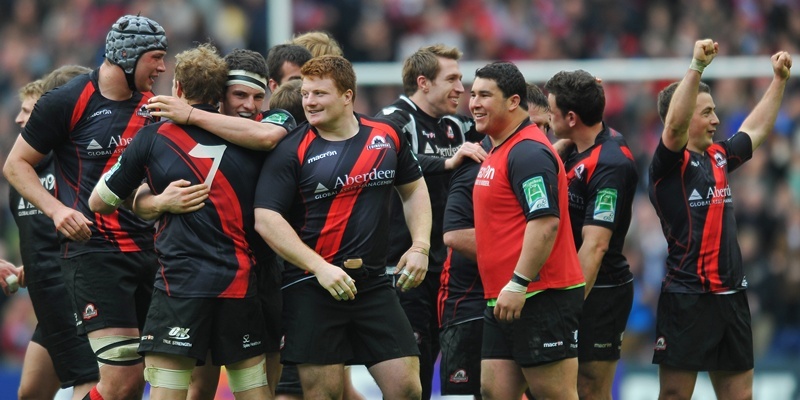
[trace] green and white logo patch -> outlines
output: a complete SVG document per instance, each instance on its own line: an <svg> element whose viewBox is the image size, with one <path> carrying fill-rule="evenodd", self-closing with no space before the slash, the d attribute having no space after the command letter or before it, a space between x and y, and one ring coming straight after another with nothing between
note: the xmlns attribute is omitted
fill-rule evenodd
<svg viewBox="0 0 800 400"><path fill-rule="evenodd" d="M599 191L596 198L593 215L594 220L609 222L615 222L615 213L618 194L617 190L612 188L604 188Z"/></svg>
<svg viewBox="0 0 800 400"><path fill-rule="evenodd" d="M277 112L267 116L266 117L262 122L267 122L280 125L284 124L289 118L289 115L285 113L281 112Z"/></svg>
<svg viewBox="0 0 800 400"><path fill-rule="evenodd" d="M525 195L525 198L529 208L529 213L539 210L549 208L549 203L547 189L543 179L540 175L529 179L522 184L522 188Z"/></svg>

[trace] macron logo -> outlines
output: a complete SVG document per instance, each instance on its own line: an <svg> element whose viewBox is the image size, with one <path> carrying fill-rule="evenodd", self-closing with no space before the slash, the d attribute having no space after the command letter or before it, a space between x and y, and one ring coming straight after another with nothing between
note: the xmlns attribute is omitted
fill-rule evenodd
<svg viewBox="0 0 800 400"><path fill-rule="evenodd" d="M696 189L694 189L688 199L690 201L702 200L703 199L700 195Z"/></svg>
<svg viewBox="0 0 800 400"><path fill-rule="evenodd" d="M94 139L92 139L90 143L87 147L87 150L94 150L103 149L103 147Z"/></svg>

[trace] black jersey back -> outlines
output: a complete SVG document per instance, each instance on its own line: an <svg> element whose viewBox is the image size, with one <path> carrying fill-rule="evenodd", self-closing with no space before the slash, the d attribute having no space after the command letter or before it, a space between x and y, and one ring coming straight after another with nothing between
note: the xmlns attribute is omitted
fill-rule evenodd
<svg viewBox="0 0 800 400"><path fill-rule="evenodd" d="M454 250L450 250L440 278L441 283L437 305L440 327L444 327L459 323L482 318L486 305L482 282L479 274L477 262ZM472 195L475 180L480 169L480 164L466 159L463 164L453 173L444 214L443 232L474 228L474 217Z"/></svg>
<svg viewBox="0 0 800 400"><path fill-rule="evenodd" d="M629 282L633 277L626 259L622 252L625 238L631 222L633 201L635 194L638 176L633 156L622 135L603 124L603 131L596 137L594 145L581 153L573 152L565 159L565 167L569 184L569 208L573 235L577 249L582 245L582 228L586 225L595 225L607 228L612 231L608 249L602 260L594 286L599 287L616 286Z"/></svg>
<svg viewBox="0 0 800 400"><path fill-rule="evenodd" d="M20 251L23 265L29 268L46 267L60 269L59 259L60 249L55 227L53 221L32 204L23 198L13 186L9 188L9 205L14 219L18 227L20 244ZM51 194L55 194L54 158L51 152L34 168L43 187L48 190Z"/></svg>
<svg viewBox="0 0 800 400"><path fill-rule="evenodd" d="M88 208L88 198L101 175L116 163L117 159L133 138L140 128L154 121L144 106L151 94L134 93L128 101L111 101L99 93L98 70L79 76L62 86L50 91L40 98L22 134L27 143L42 154L54 153L56 160L56 175L57 197L62 203L83 213L94 224L90 226L92 237L86 242L62 241L62 252L65 257L91 252L132 251L149 250L153 248L153 225L145 222L124 208L110 215L95 214Z"/></svg>
<svg viewBox="0 0 800 400"><path fill-rule="evenodd" d="M354 137L340 141L329 141L319 136L314 128L306 122L294 130L267 156L258 184L255 206L281 213L296 231L303 242L323 257L327 262L341 266L346 258L361 258L371 273L382 273L386 263L389 229L389 202L395 186L409 183L421 178L420 168L398 128L384 121L356 114L359 122L359 131ZM302 278L305 272L287 262L284 277L284 284L290 284Z"/></svg>
<svg viewBox="0 0 800 400"><path fill-rule="evenodd" d="M428 190L431 202L432 216L431 246L429 260L429 270L439 272L448 254L442 238L442 228L444 211L452 172L445 170L444 162L456 153L465 141L479 141L484 137L475 131L474 122L471 118L457 115L446 116L438 119L431 116L422 111L406 96L401 95L399 99L379 112L376 117L390 119L402 128L410 145L411 150L418 158ZM392 201L390 240L388 261L390 265L395 265L413 243L402 212L402 203L398 195L394 195Z"/></svg>
<svg viewBox="0 0 800 400"><path fill-rule="evenodd" d="M183 214L162 214L155 242L161 268L154 285L174 297L205 297L242 298L255 294L255 280L250 284L253 273L254 258L247 239L254 230L253 203L256 181L261 167L262 153L237 146L197 127L164 122L141 130L106 178L108 188L122 198L137 188L145 177L153 193L159 194L173 181L185 179L194 184L205 182L210 188L209 197L202 208L195 212ZM196 106L210 112L216 111L210 106Z"/></svg>
<svg viewBox="0 0 800 400"><path fill-rule="evenodd" d="M713 143L702 155L685 149L674 153L659 142L650 169L649 195L661 222L662 228L668 243L667 273L662 285L662 292L681 293L707 293L743 289L747 286L742 267L742 259L737 237L737 227L734 215L733 198L728 181L728 174L740 166L752 156L752 143L749 135L741 131L727 140Z"/></svg>

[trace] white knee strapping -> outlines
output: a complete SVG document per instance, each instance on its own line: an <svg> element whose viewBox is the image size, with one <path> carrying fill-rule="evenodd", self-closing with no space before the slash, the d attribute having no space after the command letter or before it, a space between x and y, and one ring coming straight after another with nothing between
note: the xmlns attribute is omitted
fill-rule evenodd
<svg viewBox="0 0 800 400"><path fill-rule="evenodd" d="M177 390L188 390L191 380L192 370L176 370L153 367L144 367L144 379L153 387Z"/></svg>
<svg viewBox="0 0 800 400"><path fill-rule="evenodd" d="M226 369L229 387L233 393L240 392L268 385L267 380L265 360L261 360L261 362L256 365L250 367L237 370Z"/></svg>
<svg viewBox="0 0 800 400"><path fill-rule="evenodd" d="M134 365L142 361L142 357L137 353L139 342L139 337L123 336L104 336L106 337L94 338L89 339L90 345L96 356L98 364L104 364L118 366L123 366Z"/></svg>

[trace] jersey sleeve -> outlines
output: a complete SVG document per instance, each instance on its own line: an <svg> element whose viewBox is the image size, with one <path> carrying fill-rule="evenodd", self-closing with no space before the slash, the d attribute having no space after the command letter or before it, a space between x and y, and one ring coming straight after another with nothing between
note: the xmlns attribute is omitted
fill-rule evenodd
<svg viewBox="0 0 800 400"><path fill-rule="evenodd" d="M523 140L517 144L509 151L508 160L508 179L523 211L528 221L542 216L549 215L559 216L558 199L558 174L559 168L563 168L550 150L544 144L529 140Z"/></svg>
<svg viewBox="0 0 800 400"><path fill-rule="evenodd" d="M475 181L481 165L471 161L467 161L454 172L450 182L450 188L444 213L443 232L448 232L457 230L474 228L474 216L472 194Z"/></svg>
<svg viewBox="0 0 800 400"><path fill-rule="evenodd" d="M412 151L406 136L401 132L397 132L400 143L398 143L396 176L395 179L395 186L406 184L414 181L422 177L422 170L419 161L416 156Z"/></svg>
<svg viewBox="0 0 800 400"><path fill-rule="evenodd" d="M664 144L662 139L660 139L651 162L650 169L650 179L654 182L663 178L674 168L678 168L681 164L683 160L685 149L682 149L678 152L674 152L668 149Z"/></svg>
<svg viewBox="0 0 800 400"><path fill-rule="evenodd" d="M280 213L284 216L288 214L296 195L299 175L299 164L297 158L296 140L284 140L271 152L267 154L257 183L254 207L268 209Z"/></svg>
<svg viewBox="0 0 800 400"><path fill-rule="evenodd" d="M139 187L146 176L146 170L151 151L157 136L155 132L155 126L149 126L141 129L118 159L116 164L102 177L105 181L107 187L120 199L125 199Z"/></svg>
<svg viewBox="0 0 800 400"><path fill-rule="evenodd" d="M623 156L620 151L616 154L608 154L614 157L610 160L599 162L587 186L586 212L584 216L583 225L595 225L605 227L613 231L617 224L619 216L625 215L623 199L633 195L628 191L635 191L636 180L631 181L631 176L636 176L633 163Z"/></svg>
<svg viewBox="0 0 800 400"><path fill-rule="evenodd" d="M69 138L70 130L69 124L72 118L72 112L74 108L74 99L67 95L67 91L57 88L43 95L36 103L30 118L22 132L23 139L39 153L46 154L58 145Z"/></svg>
<svg viewBox="0 0 800 400"><path fill-rule="evenodd" d="M740 131L728 139L720 143L725 148L728 155L728 172L732 172L742 165L751 158L753 153L752 140L749 135L744 132Z"/></svg>

